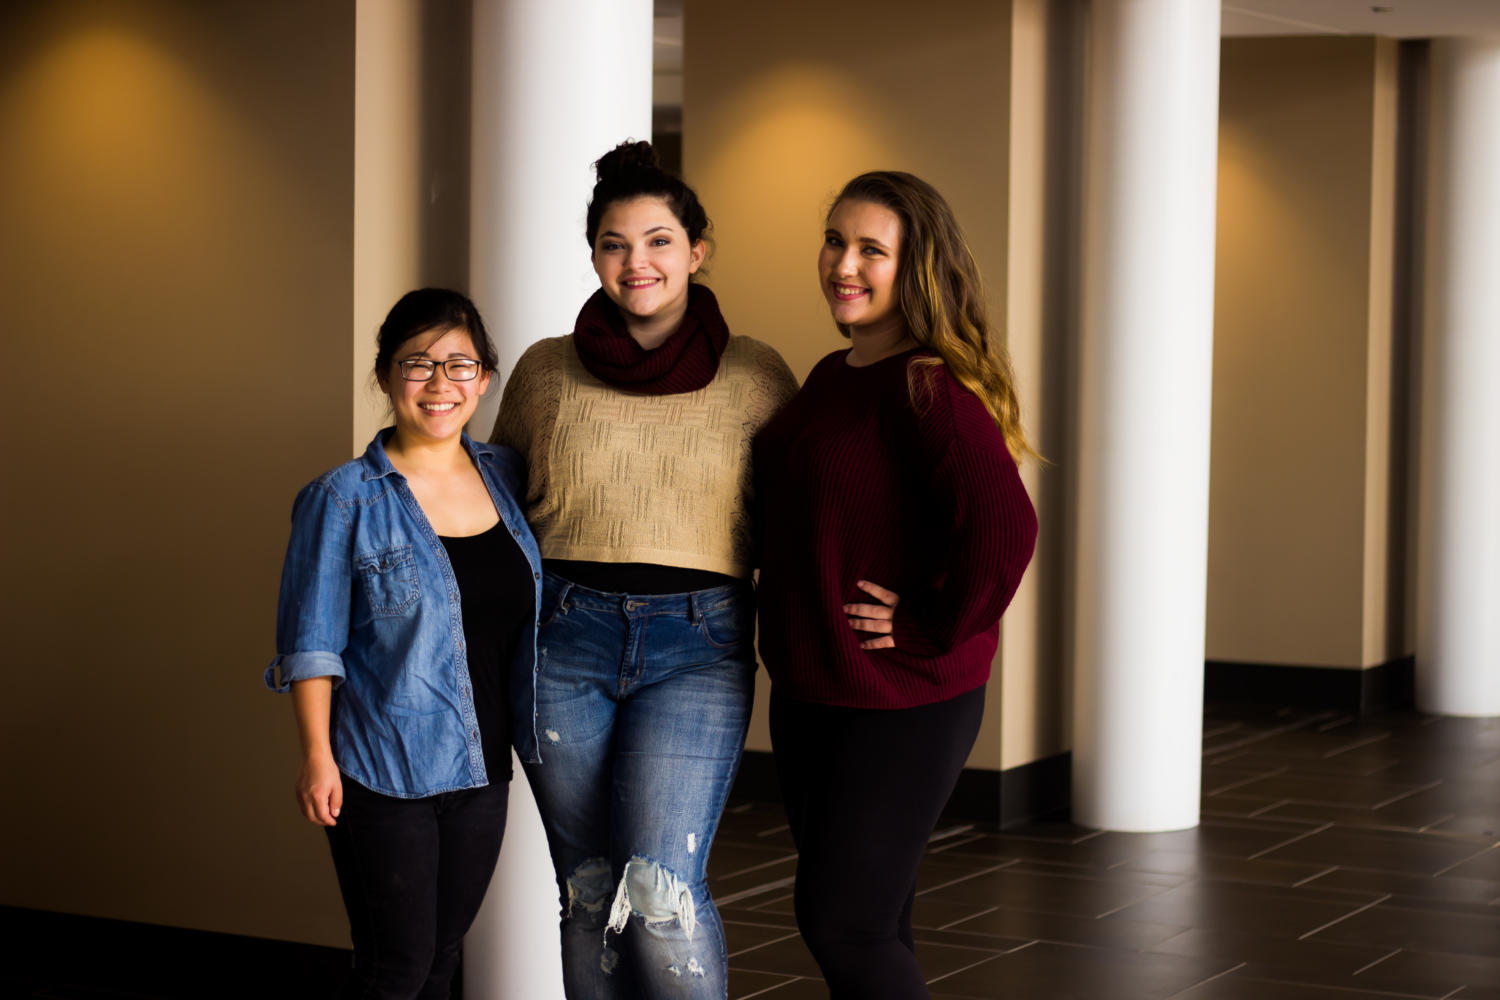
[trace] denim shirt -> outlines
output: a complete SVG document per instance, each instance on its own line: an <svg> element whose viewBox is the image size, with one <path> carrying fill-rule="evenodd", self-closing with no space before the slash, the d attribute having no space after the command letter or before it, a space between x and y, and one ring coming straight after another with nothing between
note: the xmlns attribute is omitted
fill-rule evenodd
<svg viewBox="0 0 1500 1000"><path fill-rule="evenodd" d="M277 654L265 672L265 682L273 691L286 692L294 681L328 675L334 683L330 740L339 770L364 786L392 797L415 798L488 784L472 696L456 578L444 548L407 483L386 455L382 430L361 457L329 471L302 489L293 506L291 535L284 565L277 614ZM517 499L524 495L525 464L513 449L473 442L465 433L461 443L473 459L503 522L521 547L532 570L537 605L541 594L541 556ZM536 762L535 709L536 632L516 643L509 684L515 748L524 761Z"/></svg>

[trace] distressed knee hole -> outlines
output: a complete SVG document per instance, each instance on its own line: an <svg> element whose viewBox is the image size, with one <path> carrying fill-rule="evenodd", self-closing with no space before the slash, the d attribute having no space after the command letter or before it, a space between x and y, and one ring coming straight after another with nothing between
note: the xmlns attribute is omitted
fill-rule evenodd
<svg viewBox="0 0 1500 1000"><path fill-rule="evenodd" d="M690 941L696 928L696 911L691 889L672 872L659 864L640 857L633 857L627 864L616 891L607 930L621 933L632 915L640 916L647 924L659 924L677 920Z"/></svg>
<svg viewBox="0 0 1500 1000"><path fill-rule="evenodd" d="M585 860L572 870L567 879L567 912L570 917L576 913L597 914L602 912L613 885L611 866L608 860L601 856Z"/></svg>
<svg viewBox="0 0 1500 1000"><path fill-rule="evenodd" d="M696 978L702 978L706 975L706 971L696 957L691 957L686 967L689 974ZM666 972L675 977L680 977L682 974L682 969L675 963L666 967Z"/></svg>
<svg viewBox="0 0 1500 1000"><path fill-rule="evenodd" d="M560 733L555 729L548 728L544 730L544 736L550 743L555 744L559 743L561 739Z"/></svg>

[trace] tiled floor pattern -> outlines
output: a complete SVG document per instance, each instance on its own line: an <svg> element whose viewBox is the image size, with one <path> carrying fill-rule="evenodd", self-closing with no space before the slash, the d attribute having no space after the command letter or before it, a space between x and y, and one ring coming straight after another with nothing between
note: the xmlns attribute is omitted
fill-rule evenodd
<svg viewBox="0 0 1500 1000"><path fill-rule="evenodd" d="M1343 714L1216 707L1205 716L1202 824L1190 831L1135 835L1092 831L1055 821L1010 830L946 824L936 832L921 871L915 917L918 954L937 1000L1390 1000L1500 1000L1500 720L1441 719L1404 713L1359 719ZM77 919L0 912L0 997L113 1000L329 997L348 953L308 946L275 945L273 961L246 955L247 939L126 924L92 927L90 943L76 941ZM778 806L732 804L714 848L710 875L730 940L732 997L800 1000L828 995L796 932L790 896L795 860Z"/></svg>
<svg viewBox="0 0 1500 1000"><path fill-rule="evenodd" d="M965 824L940 827L922 867L914 916L918 954L937 1000L1353 1000L1381 998L1500 1000L1500 720L1445 719L1405 713L1369 717L1222 706L1205 714L1202 824L1195 830L1155 834L1110 834L1050 821L1004 831ZM732 997L789 1000L827 997L815 965L796 934L790 895L795 858L777 806L732 805L714 848L710 873L729 936Z"/></svg>

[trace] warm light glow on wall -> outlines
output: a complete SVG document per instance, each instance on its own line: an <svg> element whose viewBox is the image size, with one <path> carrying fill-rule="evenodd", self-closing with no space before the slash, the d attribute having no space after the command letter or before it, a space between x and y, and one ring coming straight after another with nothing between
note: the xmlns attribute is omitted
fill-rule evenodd
<svg viewBox="0 0 1500 1000"><path fill-rule="evenodd" d="M886 135L886 126L853 75L834 73L826 67L783 65L773 71L743 80L731 100L732 118L741 123L726 143L714 149L705 163L692 165L712 173L763 160L767 150L783 150L796 156L786 169L759 172L745 193L754 200L773 200L779 204L808 204L810 224L819 224L838 185L855 173L875 165L900 166L903 158L897 138ZM818 188L819 197L808 201L809 186Z"/></svg>
<svg viewBox="0 0 1500 1000"><path fill-rule="evenodd" d="M347 453L353 136L353 4L180 3L175 0L50 0L0 5L0 329L31 355L73 351L68 378L48 384L7 436L17 488L4 490L7 560L28 570L7 601L8 656L48 667L15 676L0 713L0 752L47 745L50 767L16 769L6 799L27 820L0 831L0 853L28 861L7 871L0 903L226 933L343 944L348 938L322 839L286 805L286 785L298 764L288 705L258 691L256 679L273 649L273 606L294 491ZM182 816L184 788L215 828L209 837ZM88 795L70 794L55 775L89 774Z"/></svg>
<svg viewBox="0 0 1500 1000"><path fill-rule="evenodd" d="M204 135L205 142L219 143L228 138L224 110L178 62L141 40L122 33L93 32L72 38L37 56L9 90L9 99L16 102L25 124L7 143L15 143L16 155L49 164L58 187L67 186L71 196L88 203L90 211L106 210L116 198L144 196L164 178L182 170L185 165L168 155L178 141L165 142L162 137L179 135L184 120L217 134ZM159 193L176 197L184 192L167 189Z"/></svg>

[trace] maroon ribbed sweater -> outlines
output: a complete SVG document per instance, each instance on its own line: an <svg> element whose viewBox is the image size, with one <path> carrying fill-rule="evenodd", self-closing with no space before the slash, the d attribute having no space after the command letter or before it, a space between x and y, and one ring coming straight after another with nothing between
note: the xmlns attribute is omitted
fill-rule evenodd
<svg viewBox="0 0 1500 1000"><path fill-rule="evenodd" d="M908 363L927 352L907 352L864 367L850 367L843 350L827 356L814 368L800 392L755 438L754 457L763 536L759 587L760 651L778 694L796 700L853 707L889 709L912 707L955 697L986 682L998 640L998 623L1033 553L1037 527L1035 512L998 428L981 402L940 366L915 366L920 390L914 398L908 387ZM876 602L855 586L861 578L889 588L901 597L894 618L895 649L862 650L841 605Z"/></svg>

